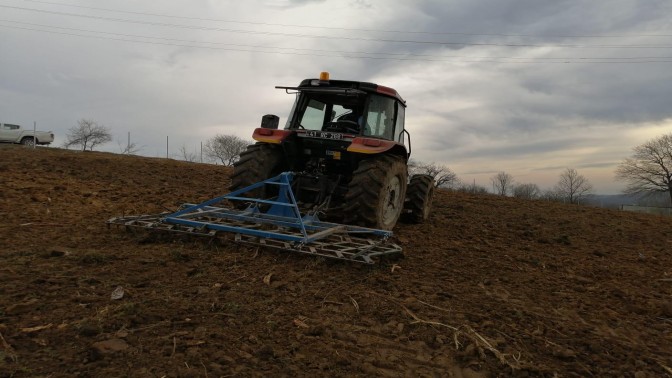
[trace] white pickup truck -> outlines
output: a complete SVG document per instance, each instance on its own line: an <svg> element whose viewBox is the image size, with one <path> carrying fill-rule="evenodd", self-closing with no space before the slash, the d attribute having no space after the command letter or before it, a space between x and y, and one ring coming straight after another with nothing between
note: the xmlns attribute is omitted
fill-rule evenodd
<svg viewBox="0 0 672 378"><path fill-rule="evenodd" d="M29 130L21 128L21 126L13 124L0 123L0 142L5 143L12 143L21 144L29 146L32 146L36 144L41 145L48 145L54 141L54 134L50 131L46 132Z"/></svg>

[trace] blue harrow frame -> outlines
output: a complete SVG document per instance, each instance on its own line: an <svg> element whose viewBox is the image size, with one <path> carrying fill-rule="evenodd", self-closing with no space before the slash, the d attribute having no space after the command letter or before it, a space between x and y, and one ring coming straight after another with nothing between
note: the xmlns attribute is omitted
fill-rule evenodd
<svg viewBox="0 0 672 378"><path fill-rule="evenodd" d="M108 225L117 225L214 237L223 237L239 243L338 259L373 264L373 257L401 253L401 247L389 240L393 233L388 231L320 221L315 213L302 215L292 189L293 172L285 172L280 175L198 204L183 204L176 212L151 215L129 216L112 218L107 221ZM277 186L277 197L267 199L242 196L267 185ZM239 210L235 204L248 204L245 209ZM221 206L227 202L235 206Z"/></svg>

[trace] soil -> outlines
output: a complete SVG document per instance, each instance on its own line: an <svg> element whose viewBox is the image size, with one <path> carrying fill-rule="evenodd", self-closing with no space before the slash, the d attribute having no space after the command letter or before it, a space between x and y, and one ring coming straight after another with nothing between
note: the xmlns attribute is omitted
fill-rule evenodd
<svg viewBox="0 0 672 378"><path fill-rule="evenodd" d="M225 167L155 158L44 148L32 149L0 145L0 377L195 377L252 376L523 377L672 377L672 218L538 201L437 191L428 223L419 225L398 224L394 239L405 249L403 258L383 260L372 266L227 244L180 238L153 238L105 225L106 220L119 215L159 213L187 202L202 201L227 192L231 170Z"/></svg>

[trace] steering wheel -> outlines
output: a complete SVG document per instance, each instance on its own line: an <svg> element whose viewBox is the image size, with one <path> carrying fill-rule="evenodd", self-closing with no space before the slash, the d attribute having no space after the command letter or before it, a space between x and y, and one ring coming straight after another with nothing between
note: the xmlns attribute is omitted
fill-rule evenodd
<svg viewBox="0 0 672 378"><path fill-rule="evenodd" d="M346 132L355 134L359 133L359 129L360 127L358 123L354 121L348 120L336 120L338 121L329 122L325 128L325 131Z"/></svg>

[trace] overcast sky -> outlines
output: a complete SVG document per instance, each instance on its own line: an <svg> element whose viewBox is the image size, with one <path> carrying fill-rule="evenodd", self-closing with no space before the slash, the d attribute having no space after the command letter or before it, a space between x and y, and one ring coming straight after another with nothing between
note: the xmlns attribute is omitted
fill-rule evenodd
<svg viewBox="0 0 672 378"><path fill-rule="evenodd" d="M167 135L171 157L178 157L180 147L197 154L201 143L218 134L232 134L248 139L264 114L277 114L284 125L294 97L273 86L297 85L301 80L329 70L333 79L369 81L395 88L407 101L406 125L412 136L413 159L449 166L462 180L490 187L490 177L500 171L510 172L519 183L536 183L543 189L552 187L565 167L575 168L592 182L599 194L617 194L624 185L613 180L615 167L635 146L672 129L672 3L668 0L553 0L355 0L137 1L67 0L42 1L0 0L0 121L56 132L56 146L62 146L66 132L82 118L92 119L110 128L115 140L100 149L119 153L129 134L144 156L165 156Z"/></svg>

